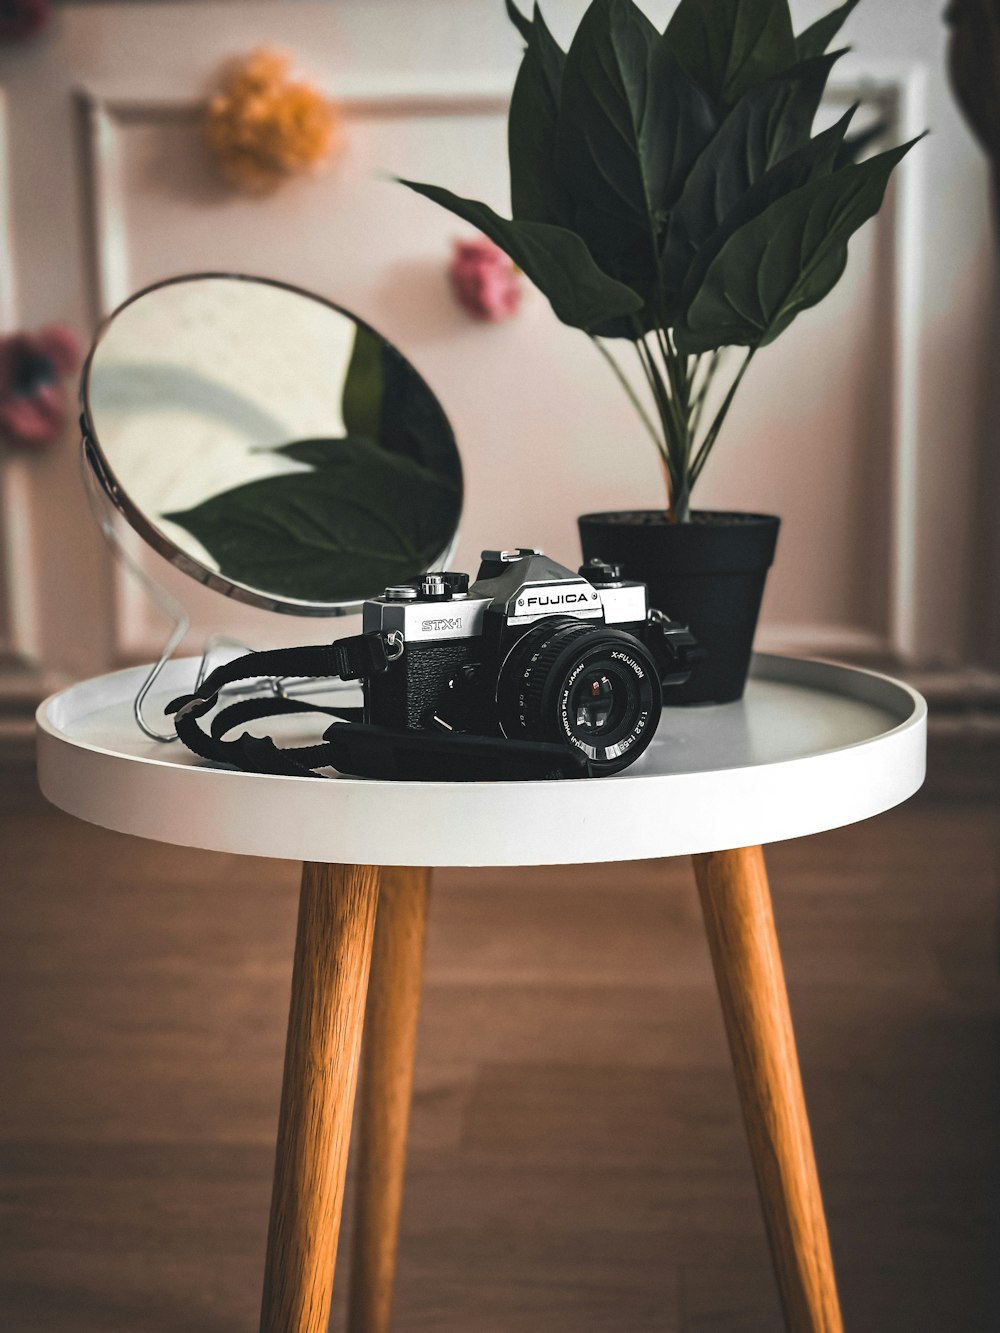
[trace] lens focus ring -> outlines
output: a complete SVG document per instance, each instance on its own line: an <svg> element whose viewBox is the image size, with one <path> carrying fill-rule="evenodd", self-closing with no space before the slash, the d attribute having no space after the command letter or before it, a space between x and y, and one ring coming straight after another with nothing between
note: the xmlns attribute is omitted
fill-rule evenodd
<svg viewBox="0 0 1000 1333"><path fill-rule="evenodd" d="M588 623L566 618L560 626L554 626L551 621L545 626L550 638L544 633L538 634L539 647L533 652L528 652L516 683L519 720L526 731L541 738L541 732L547 732L546 739L551 738L552 728L546 726L543 714L543 699L550 685L553 667L569 644L585 635L590 636L595 628Z"/></svg>
<svg viewBox="0 0 1000 1333"><path fill-rule="evenodd" d="M661 702L660 682L653 660L642 644L624 631L570 617L551 617L537 623L515 645L499 672L497 701L500 723L505 735L566 743L585 751L596 773L615 772L631 763L647 746L658 725Z"/></svg>

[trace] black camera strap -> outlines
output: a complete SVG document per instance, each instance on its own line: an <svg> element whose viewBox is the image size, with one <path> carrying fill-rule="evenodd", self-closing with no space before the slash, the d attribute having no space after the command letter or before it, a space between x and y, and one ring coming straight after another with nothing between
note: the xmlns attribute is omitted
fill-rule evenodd
<svg viewBox="0 0 1000 1333"><path fill-rule="evenodd" d="M584 777L591 775L589 762L583 753L564 745L455 733L398 730L365 723L363 708L319 705L282 696L263 696L237 701L215 714L207 733L198 721L217 706L222 688L240 681L261 678L338 678L349 682L385 672L394 658L382 633L368 633L328 644L253 652L219 666L208 675L195 692L175 698L164 711L174 716L178 738L199 757L246 771L287 776L326 776L315 769L332 769L356 776L387 779L476 781ZM316 745L279 748L269 736L255 736L245 731L234 739L225 739L231 730L266 717L311 713L336 719Z"/></svg>

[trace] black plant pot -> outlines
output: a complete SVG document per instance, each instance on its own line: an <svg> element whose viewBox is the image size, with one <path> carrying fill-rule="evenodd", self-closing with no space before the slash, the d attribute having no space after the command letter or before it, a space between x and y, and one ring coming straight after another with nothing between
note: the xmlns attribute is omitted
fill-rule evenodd
<svg viewBox="0 0 1000 1333"><path fill-rule="evenodd" d="M665 689L664 704L723 703L742 697L767 573L773 559L780 519L767 515L693 510L689 524L669 524L663 511L626 511L583 515L578 520L584 559L599 558L622 566L625 577L647 582L651 604L688 626L708 654L686 685Z"/></svg>

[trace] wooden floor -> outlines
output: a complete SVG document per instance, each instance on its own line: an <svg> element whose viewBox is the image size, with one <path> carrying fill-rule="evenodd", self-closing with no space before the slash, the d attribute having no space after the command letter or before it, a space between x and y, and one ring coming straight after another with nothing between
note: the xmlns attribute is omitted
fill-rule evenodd
<svg viewBox="0 0 1000 1333"><path fill-rule="evenodd" d="M434 888L395 1326L401 1333L590 1333L774 1333L781 1323L689 866L677 861L556 870L439 873ZM93 829L43 806L27 766L11 767L1 784L3 923L0 1330L7 1333L249 1333L256 1327L297 893L295 866L166 848ZM861 826L773 848L769 862L848 1333L992 1333L1000 1327L1000 1089L998 1085L998 789L995 748L969 742L943 750L930 789L906 807ZM330 1327L343 1328L343 1282Z"/></svg>

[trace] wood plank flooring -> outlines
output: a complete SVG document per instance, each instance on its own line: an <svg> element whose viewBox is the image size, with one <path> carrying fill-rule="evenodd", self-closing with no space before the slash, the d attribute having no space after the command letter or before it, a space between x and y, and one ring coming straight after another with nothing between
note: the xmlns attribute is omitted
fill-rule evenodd
<svg viewBox="0 0 1000 1333"><path fill-rule="evenodd" d="M433 890L395 1324L400 1333L776 1333L781 1322L689 864L677 861L550 870L439 872ZM158 846L91 828L43 805L28 765L11 766L0 780L2 918L0 1060L0 1321L2 1333L250 1333L256 1328L296 908L297 867ZM998 774L996 745L951 742L932 767L932 785L908 806L860 826L770 849L769 867L848 1333L992 1333L1000 1327L1000 1091L998 1079ZM331 1328L342 1329L350 1237L344 1235Z"/></svg>

